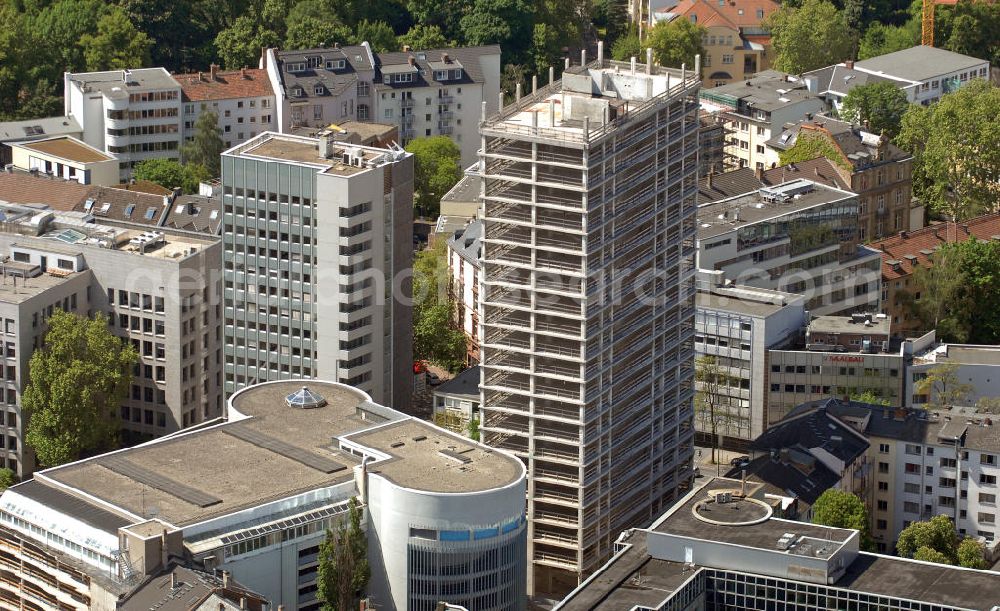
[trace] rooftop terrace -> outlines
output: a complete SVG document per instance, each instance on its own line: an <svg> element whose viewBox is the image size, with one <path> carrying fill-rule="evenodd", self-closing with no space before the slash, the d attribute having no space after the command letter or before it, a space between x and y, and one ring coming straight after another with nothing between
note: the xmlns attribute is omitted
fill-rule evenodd
<svg viewBox="0 0 1000 611"><path fill-rule="evenodd" d="M396 160L400 156L406 155L401 149L387 149L337 142L333 136L316 138L286 135L266 132L223 153L231 155L272 161L297 163L310 165L325 173L348 176L359 173L371 167L377 167Z"/></svg>

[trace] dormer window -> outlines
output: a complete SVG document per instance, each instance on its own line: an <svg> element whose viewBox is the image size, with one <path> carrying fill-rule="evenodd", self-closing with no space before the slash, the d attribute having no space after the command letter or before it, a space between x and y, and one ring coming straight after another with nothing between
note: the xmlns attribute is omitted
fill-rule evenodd
<svg viewBox="0 0 1000 611"><path fill-rule="evenodd" d="M338 70L346 68L346 61L343 59L337 59L333 60L326 60L326 69L331 70Z"/></svg>
<svg viewBox="0 0 1000 611"><path fill-rule="evenodd" d="M414 77L413 73L406 73L404 74L399 74L395 75L394 82L399 83L409 83L414 81Z"/></svg>
<svg viewBox="0 0 1000 611"><path fill-rule="evenodd" d="M452 73L451 78L456 80L462 78L462 70L460 69L456 69L451 71Z"/></svg>
<svg viewBox="0 0 1000 611"><path fill-rule="evenodd" d="M316 68L322 65L323 59L321 56L314 56L307 59L309 68Z"/></svg>
<svg viewBox="0 0 1000 611"><path fill-rule="evenodd" d="M301 72L305 70L305 64L301 62L297 62L293 63L288 63L287 68L288 72Z"/></svg>
<svg viewBox="0 0 1000 611"><path fill-rule="evenodd" d="M325 91L324 85L320 84L316 84L313 89L314 95L321 96L319 95L324 95Z"/></svg>
<svg viewBox="0 0 1000 611"><path fill-rule="evenodd" d="M293 97L300 97L304 95L304 91L302 87L298 86L293 86L295 87L292 87L290 92Z"/></svg>
<svg viewBox="0 0 1000 611"><path fill-rule="evenodd" d="M449 79L449 71L445 70L438 70L440 71L435 71L434 75L434 79L438 81L444 81Z"/></svg>

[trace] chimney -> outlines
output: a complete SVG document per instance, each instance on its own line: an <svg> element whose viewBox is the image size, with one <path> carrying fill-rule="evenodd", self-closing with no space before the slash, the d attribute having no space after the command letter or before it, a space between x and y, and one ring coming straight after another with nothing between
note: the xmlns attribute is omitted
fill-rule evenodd
<svg viewBox="0 0 1000 611"><path fill-rule="evenodd" d="M227 571L222 571L222 578L223 588L228 589L229 587L229 572Z"/></svg>
<svg viewBox="0 0 1000 611"><path fill-rule="evenodd" d="M163 568L166 569L168 565L169 561L169 554L167 538L167 531L164 527L160 537L161 541L161 563Z"/></svg>
<svg viewBox="0 0 1000 611"><path fill-rule="evenodd" d="M901 408L897 408L894 412L894 419L897 421L905 421L906 417L906 413L905 409Z"/></svg>
<svg viewBox="0 0 1000 611"><path fill-rule="evenodd" d="M198 81L200 82L204 81L204 76L203 72L199 71L198 74Z"/></svg>
<svg viewBox="0 0 1000 611"><path fill-rule="evenodd" d="M334 42L333 44L333 48L335 49L339 49L340 47L340 46L339 42Z"/></svg>
<svg viewBox="0 0 1000 611"><path fill-rule="evenodd" d="M211 65L210 63L210 79L211 81L215 81L217 77L217 74L219 66L216 64L212 63Z"/></svg>
<svg viewBox="0 0 1000 611"><path fill-rule="evenodd" d="M755 176L758 181L763 182L763 178L764 172L763 168L764 167L758 166L755 171Z"/></svg>
<svg viewBox="0 0 1000 611"><path fill-rule="evenodd" d="M409 56L407 59L407 61L410 66L414 66L415 64L415 59L413 56Z"/></svg>
<svg viewBox="0 0 1000 611"><path fill-rule="evenodd" d="M848 60L846 61L845 62L845 67L850 70L854 70L854 61L852 60Z"/></svg>
<svg viewBox="0 0 1000 611"><path fill-rule="evenodd" d="M604 44L603 40L597 40L597 60L600 65L603 65L604 53Z"/></svg>
<svg viewBox="0 0 1000 611"><path fill-rule="evenodd" d="M585 48L581 50L581 66L586 66L587 62L587 52Z"/></svg>
<svg viewBox="0 0 1000 611"><path fill-rule="evenodd" d="M411 51L411 47L408 45L403 45L402 50L402 52L407 53L408 53Z"/></svg>
<svg viewBox="0 0 1000 611"><path fill-rule="evenodd" d="M818 167L814 167L814 174L817 178L818 177L820 176L820 172Z"/></svg>
<svg viewBox="0 0 1000 611"><path fill-rule="evenodd" d="M247 603L246 598L245 596L241 596L239 600L240 609L244 610L247 609Z"/></svg>
<svg viewBox="0 0 1000 611"><path fill-rule="evenodd" d="M171 572L171 583L170 587L172 591L173 590L177 588L177 578L176 571L172 571L174 572Z"/></svg>
<svg viewBox="0 0 1000 611"><path fill-rule="evenodd" d="M713 189L713 178L715 174L715 166L716 165L712 164L706 176L706 184L709 189Z"/></svg>
<svg viewBox="0 0 1000 611"><path fill-rule="evenodd" d="M442 56L442 62L446 64L447 64L451 63L451 59L449 54L447 53L443 53Z"/></svg>
<svg viewBox="0 0 1000 611"><path fill-rule="evenodd" d="M241 78L246 79L248 78L247 74L247 70L244 66L242 69L241 67Z"/></svg>

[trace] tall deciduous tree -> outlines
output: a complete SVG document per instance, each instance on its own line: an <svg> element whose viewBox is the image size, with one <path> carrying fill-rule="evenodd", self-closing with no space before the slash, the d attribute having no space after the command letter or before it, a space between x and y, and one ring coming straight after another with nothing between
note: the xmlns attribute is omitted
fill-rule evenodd
<svg viewBox="0 0 1000 611"><path fill-rule="evenodd" d="M17 483L17 476L15 472L8 468L0 468L0 492Z"/></svg>
<svg viewBox="0 0 1000 611"><path fill-rule="evenodd" d="M367 20L363 20L356 26L355 39L359 42L368 41L372 49L376 53L395 51L398 49L398 42L395 33L390 25L383 21L379 21L371 22Z"/></svg>
<svg viewBox="0 0 1000 611"><path fill-rule="evenodd" d="M161 158L140 161L134 169L133 177L137 180L147 180L169 189L180 187L184 193L197 193L199 189L199 182L208 180L213 177L204 166L197 164L182 164L174 160Z"/></svg>
<svg viewBox="0 0 1000 611"><path fill-rule="evenodd" d="M455 325L453 315L455 306L448 292L447 245L444 240L439 240L434 247L418 252L414 258L413 275L414 321L413 336L414 357L418 360L426 360L437 364L451 371L461 368L466 362L467 341L464 335Z"/></svg>
<svg viewBox="0 0 1000 611"><path fill-rule="evenodd" d="M813 523L839 528L854 529L861 532L861 548L870 551L874 550L874 543L870 534L870 525L868 513L864 504L858 497L851 493L835 489L828 489L820 495L811 508Z"/></svg>
<svg viewBox="0 0 1000 611"><path fill-rule="evenodd" d="M734 417L723 404L724 397L723 386L727 385L728 375L712 356L701 356L696 359L695 368L696 391L694 400L696 416L703 430L707 428L711 438L711 459L713 463L717 462L716 455L719 442L719 428L727 426L734 422Z"/></svg>
<svg viewBox="0 0 1000 611"><path fill-rule="evenodd" d="M961 254L953 244L945 244L935 252L930 266L922 265L916 268L913 275L913 290L904 295L907 308L921 324L921 330L925 331L936 330L938 338L947 341L966 341L968 337L968 321L966 305L962 297L962 290L965 280L962 271Z"/></svg>
<svg viewBox="0 0 1000 611"><path fill-rule="evenodd" d="M438 213L441 199L461 178L462 174L459 164L461 153L456 144L447 136L432 136L412 140L406 145L406 150L413 153L415 169L414 182L416 205L419 215L436 217Z"/></svg>
<svg viewBox="0 0 1000 611"><path fill-rule="evenodd" d="M533 4L524 0L473 0L466 14L461 18L460 25L461 31L466 42L471 45L499 44L509 56L504 60L516 63L522 62L527 51L531 48L533 32Z"/></svg>
<svg viewBox="0 0 1000 611"><path fill-rule="evenodd" d="M324 611L347 611L358 608L358 604L370 579L371 573L367 557L367 537L361 526L361 506L355 498L349 500L349 511L348 520L341 522L336 531L328 529L324 541L320 544L317 586L317 598L322 602Z"/></svg>
<svg viewBox="0 0 1000 611"><path fill-rule="evenodd" d="M231 26L220 32L215 39L215 45L226 68L235 69L257 65L262 47L277 47L282 40L278 33L261 23L254 15L244 14L237 18Z"/></svg>
<svg viewBox="0 0 1000 611"><path fill-rule="evenodd" d="M826 0L805 0L799 8L785 6L765 18L765 26L770 30L772 43L777 55L774 64L776 69L795 74L801 73L831 65L852 57L856 38L856 34L849 26L843 14L831 3Z"/></svg>
<svg viewBox="0 0 1000 611"><path fill-rule="evenodd" d="M668 22L659 22L649 33L645 44L653 50L656 61L665 66L679 68L685 63L689 70L694 70L695 55L704 55L704 49L702 45L702 37L707 31L705 27L694 23L687 19L677 18ZM645 61L644 55L639 61Z"/></svg>
<svg viewBox="0 0 1000 611"><path fill-rule="evenodd" d="M102 314L90 319L57 310L49 319L42 346L33 353L29 366L29 382L22 395L23 408L29 418L25 441L35 451L40 465L51 467L78 459L84 452L109 449L115 447L118 427L118 410L127 393L132 377L132 368L138 357L132 346L110 333L106 320Z"/></svg>
<svg viewBox="0 0 1000 611"><path fill-rule="evenodd" d="M866 127L866 131L877 134L884 134L892 139L899 133L902 117L910 106L905 93L894 82L881 82L857 86L851 89L845 97L840 114L846 120Z"/></svg>
<svg viewBox="0 0 1000 611"><path fill-rule="evenodd" d="M1000 145L1000 120L1000 89L986 80L976 80L951 93L944 95L939 102L930 106L912 105L904 115L897 142L903 149L914 153L914 192L934 210L961 220L1000 209Z"/></svg>
<svg viewBox="0 0 1000 611"><path fill-rule="evenodd" d="M937 515L927 521L914 522L900 533L897 542L897 552L900 556L913 558L920 548L927 548L944 556L947 560L947 564L954 564L958 558L956 550L958 542L955 526L950 518L945 515Z"/></svg>
<svg viewBox="0 0 1000 611"><path fill-rule="evenodd" d="M617 38L611 48L612 58L618 61L627 61L632 57L639 57L643 56L642 45L637 32L633 30Z"/></svg>
<svg viewBox="0 0 1000 611"><path fill-rule="evenodd" d="M405 45L414 50L438 49L457 46L456 42L446 38L438 25L428 25L416 24L405 34L398 37L398 43L400 47Z"/></svg>
<svg viewBox="0 0 1000 611"><path fill-rule="evenodd" d="M117 7L112 7L98 20L96 34L85 34L80 40L88 71L95 71L140 68L150 65L151 59L150 52L153 42L147 35L135 28L124 11Z"/></svg>
<svg viewBox="0 0 1000 611"><path fill-rule="evenodd" d="M220 156L223 150L223 142L219 134L218 121L218 116L214 111L206 110L201 113L195 123L195 132L191 141L183 145L181 151L182 157L187 164L195 164L203 166L211 176L215 177L220 175Z"/></svg>
<svg viewBox="0 0 1000 611"><path fill-rule="evenodd" d="M989 568L989 564L985 559L985 550L983 544L976 540L970 537L965 537L959 544L956 551L958 565L966 568L979 569L985 569Z"/></svg>
<svg viewBox="0 0 1000 611"><path fill-rule="evenodd" d="M862 60L898 51L904 50L919 44L920 34L919 28L906 24L899 26L893 26L875 22L870 25L865 32L860 42L858 58Z"/></svg>

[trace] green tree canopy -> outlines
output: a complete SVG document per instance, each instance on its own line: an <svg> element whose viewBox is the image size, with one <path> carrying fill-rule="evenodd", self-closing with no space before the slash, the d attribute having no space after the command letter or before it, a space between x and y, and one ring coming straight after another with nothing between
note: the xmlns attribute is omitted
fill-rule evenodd
<svg viewBox="0 0 1000 611"><path fill-rule="evenodd" d="M223 150L223 142L219 132L217 112L206 110L201 112L195 123L195 132L191 141L182 145L181 154L185 163L199 165L205 168L212 177L220 176L220 168L221 154Z"/></svg>
<svg viewBox="0 0 1000 611"><path fill-rule="evenodd" d="M835 489L828 489L820 495L812 507L812 523L819 524L838 528L853 529L861 532L861 548L870 551L874 550L874 542L871 537L869 517L865 505L858 497L851 493Z"/></svg>
<svg viewBox="0 0 1000 611"><path fill-rule="evenodd" d="M390 25L383 21L370 22L367 20L363 20L356 26L355 38L357 42L367 41L374 52L378 53L398 50L398 42L395 33Z"/></svg>
<svg viewBox="0 0 1000 611"><path fill-rule="evenodd" d="M430 361L451 371L459 369L466 363L467 341L463 332L456 327L453 316L455 306L448 293L447 244L444 240L438 240L433 247L417 252L414 259L413 276L414 320L413 331L413 347L415 359Z"/></svg>
<svg viewBox="0 0 1000 611"><path fill-rule="evenodd" d="M989 564L985 559L985 548L980 542L970 537L965 537L959 544L957 548L957 557L958 565L966 568L979 569L985 569L989 568Z"/></svg>
<svg viewBox="0 0 1000 611"><path fill-rule="evenodd" d="M471 5L460 21L462 36L469 45L478 45L499 44L507 56L506 61L520 64L528 50L532 47L533 25L533 4L525 0L472 0Z"/></svg>
<svg viewBox="0 0 1000 611"><path fill-rule="evenodd" d="M906 95L894 82L878 82L853 87L844 99L840 114L843 119L866 127L866 131L877 134L884 134L893 139L899 132L903 116L909 107Z"/></svg>
<svg viewBox="0 0 1000 611"><path fill-rule="evenodd" d="M349 510L348 519L341 521L336 531L328 529L324 541L320 544L317 583L317 597L323 604L324 611L345 611L357 608L371 577L371 572L367 557L367 537L361 526L361 515L363 510L356 498L352 497L349 502Z"/></svg>
<svg viewBox="0 0 1000 611"><path fill-rule="evenodd" d="M441 199L462 177L462 172L459 164L461 153L457 145L447 136L432 136L413 139L407 145L405 149L414 155L414 186L417 211L422 215L436 217L438 213Z"/></svg>
<svg viewBox="0 0 1000 611"><path fill-rule="evenodd" d="M916 553L922 548L926 548L943 556L947 564L955 564L957 557L957 547L958 541L956 531L953 523L947 515L938 515L927 521L921 521L913 522L900 533L897 543L897 552L900 556L914 558ZM943 562L937 559L929 561L936 562ZM930 552L924 552L925 556Z"/></svg>
<svg viewBox="0 0 1000 611"><path fill-rule="evenodd" d="M88 71L96 71L138 68L150 65L151 59L150 52L153 42L148 36L135 28L124 11L117 7L112 7L98 20L96 34L86 34L79 38Z"/></svg>
<svg viewBox="0 0 1000 611"><path fill-rule="evenodd" d="M354 35L348 27L332 21L324 21L310 16L306 16L295 20L289 20L285 43L285 48L296 49L314 48L322 46L331 46L335 43L341 43L346 44L354 42Z"/></svg>
<svg viewBox="0 0 1000 611"><path fill-rule="evenodd" d="M856 34L849 26L843 14L831 3L826 0L804 0L798 8L784 5L765 19L765 25L771 32L772 45L776 53L774 68L788 73L798 74L831 65L852 57Z"/></svg>
<svg viewBox="0 0 1000 611"><path fill-rule="evenodd" d="M914 552L913 557L916 560L950 565L954 563L948 555L942 552L928 546L921 546Z"/></svg>
<svg viewBox="0 0 1000 611"><path fill-rule="evenodd" d="M890 406L891 402L889 400L882 397L874 390L870 389L867 389L860 393L852 394L849 400L873 405Z"/></svg>
<svg viewBox="0 0 1000 611"><path fill-rule="evenodd" d="M8 468L0 468L0 492L2 492L11 486L15 485L18 481L16 473L12 470Z"/></svg>
<svg viewBox="0 0 1000 611"><path fill-rule="evenodd" d="M901 148L914 154L913 180L915 193L935 211L962 220L1000 209L1000 146L996 146L1000 139L1000 89L986 80L974 80L955 92L944 95L938 103L928 106L912 105L903 116L902 125L897 141Z"/></svg>
<svg viewBox="0 0 1000 611"><path fill-rule="evenodd" d="M139 161L134 170L133 175L136 180L147 180L169 189L180 187L183 193L198 193L199 182L213 178L205 167L197 164L182 164L174 160L161 158Z"/></svg>
<svg viewBox="0 0 1000 611"><path fill-rule="evenodd" d="M469 6L465 0L407 0L405 4L416 24L421 24L426 27L433 26L437 27L446 38L453 39L458 39L463 37L460 21ZM422 47L411 45L418 49Z"/></svg>
<svg viewBox="0 0 1000 611"><path fill-rule="evenodd" d="M51 467L79 459L84 452L106 450L115 447L119 425L118 410L127 393L132 377L132 367L139 360L135 348L109 332L106 318L101 313L91 319L57 310L49 319L42 346L33 353L29 366L29 382L22 395L22 404L28 420L25 442L34 450L41 465Z"/></svg>
<svg viewBox="0 0 1000 611"><path fill-rule="evenodd" d="M636 31L630 31L616 39L611 48L611 52L612 58L618 61L628 61L632 57L644 57L642 49L642 44Z"/></svg>
<svg viewBox="0 0 1000 611"><path fill-rule="evenodd" d="M416 24L407 33L398 37L398 43L400 48L405 45L414 50L421 50L447 48L457 46L455 41L448 40L438 25L426 25Z"/></svg>
<svg viewBox="0 0 1000 611"><path fill-rule="evenodd" d="M277 32L262 24L253 15L245 14L236 19L232 25L218 33L215 39L215 45L225 67L229 69L237 69L257 65L262 48L278 46L281 40Z"/></svg>
<svg viewBox="0 0 1000 611"><path fill-rule="evenodd" d="M917 26L916 28L908 24L901 26L891 26L876 22L868 27L860 42L859 51L859 59L863 60L897 51L904 50L919 44L920 35L919 22L914 22Z"/></svg>
<svg viewBox="0 0 1000 611"><path fill-rule="evenodd" d="M705 27L694 23L687 19L677 18L669 22L663 21L656 24L649 33L645 44L653 49L656 61L662 65L670 67L679 68L685 63L689 70L694 70L695 55L705 55L702 43L702 37L707 31ZM644 55L639 61L645 61Z"/></svg>

